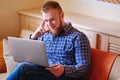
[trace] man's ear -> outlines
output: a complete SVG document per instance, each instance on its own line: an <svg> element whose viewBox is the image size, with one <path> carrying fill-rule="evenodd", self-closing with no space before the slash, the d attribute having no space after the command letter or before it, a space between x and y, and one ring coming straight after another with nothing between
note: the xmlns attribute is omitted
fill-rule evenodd
<svg viewBox="0 0 120 80"><path fill-rule="evenodd" d="M61 18L64 18L64 12L61 12Z"/></svg>

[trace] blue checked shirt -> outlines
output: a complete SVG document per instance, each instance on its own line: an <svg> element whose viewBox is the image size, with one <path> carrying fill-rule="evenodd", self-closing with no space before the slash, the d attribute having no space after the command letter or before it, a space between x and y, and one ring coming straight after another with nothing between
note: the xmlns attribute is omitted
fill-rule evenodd
<svg viewBox="0 0 120 80"><path fill-rule="evenodd" d="M49 32L45 34L38 38L38 40L41 40L45 42L46 44L46 49L48 57L48 60L50 65L57 64L61 64L63 65L65 69L64 74L64 76L69 77L73 77L75 78L84 76L88 71L90 67L90 46L88 38L81 32L72 27L71 23L66 22L68 23L66 23L67 25L61 33L57 36L52 36Z"/></svg>

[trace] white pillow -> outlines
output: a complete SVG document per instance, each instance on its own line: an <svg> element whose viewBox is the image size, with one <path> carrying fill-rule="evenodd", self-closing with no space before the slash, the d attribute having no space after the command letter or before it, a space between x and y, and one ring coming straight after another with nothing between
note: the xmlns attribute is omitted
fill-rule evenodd
<svg viewBox="0 0 120 80"><path fill-rule="evenodd" d="M120 56L118 56L115 61L113 65L109 76L109 80L120 80Z"/></svg>
<svg viewBox="0 0 120 80"><path fill-rule="evenodd" d="M4 59L6 64L7 72L8 75L13 71L18 63L16 61L15 62L11 53L11 51L8 44L8 40L4 39L3 40L3 51Z"/></svg>
<svg viewBox="0 0 120 80"><path fill-rule="evenodd" d="M30 34L33 34L33 31L26 29L21 29L21 32L19 37L24 38L29 38Z"/></svg>

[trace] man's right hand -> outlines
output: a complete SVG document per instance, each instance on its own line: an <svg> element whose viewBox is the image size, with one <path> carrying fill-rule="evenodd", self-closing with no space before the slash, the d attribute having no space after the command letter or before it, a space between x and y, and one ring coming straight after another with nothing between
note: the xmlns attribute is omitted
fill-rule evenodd
<svg viewBox="0 0 120 80"><path fill-rule="evenodd" d="M32 35L31 38L31 39L35 40L40 36L49 31L50 30L45 30L45 21L42 21L40 25L35 31Z"/></svg>

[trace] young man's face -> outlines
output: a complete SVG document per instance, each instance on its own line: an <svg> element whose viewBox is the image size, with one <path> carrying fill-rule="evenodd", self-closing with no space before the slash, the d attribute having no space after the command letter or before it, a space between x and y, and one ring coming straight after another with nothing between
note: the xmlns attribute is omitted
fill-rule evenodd
<svg viewBox="0 0 120 80"><path fill-rule="evenodd" d="M43 19L45 22L45 23L48 27L52 35L56 36L57 35L58 35L62 27L62 21L63 17L62 16L63 14L58 12L58 10L54 9L50 9L49 11L45 13L43 12L42 11Z"/></svg>

